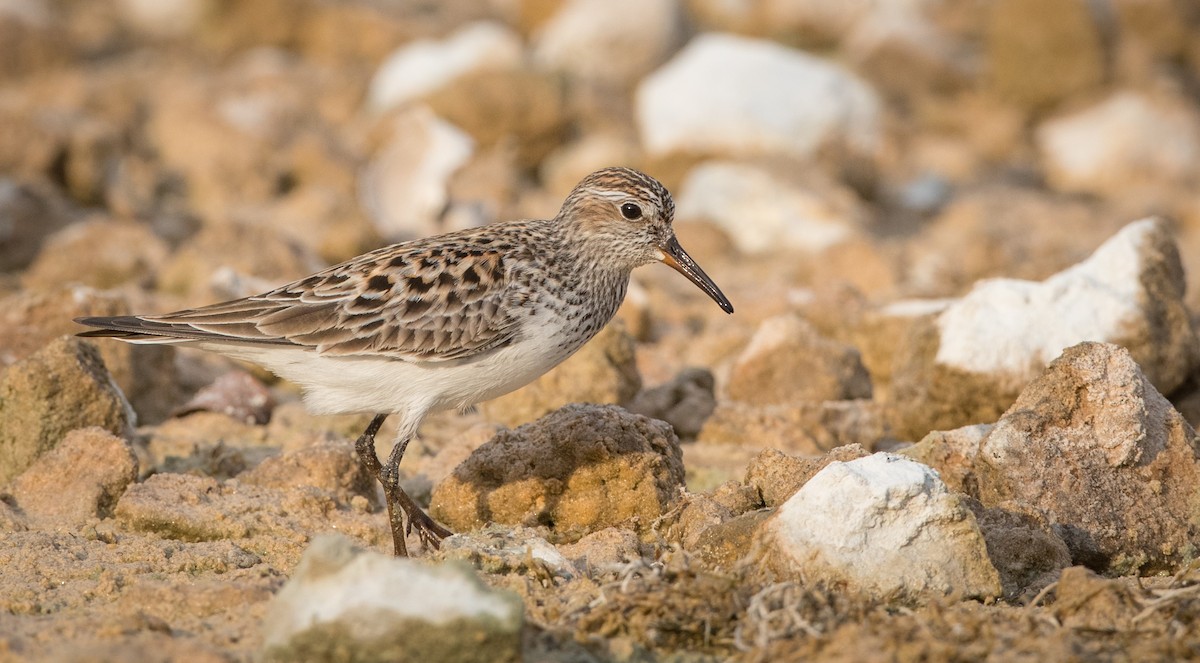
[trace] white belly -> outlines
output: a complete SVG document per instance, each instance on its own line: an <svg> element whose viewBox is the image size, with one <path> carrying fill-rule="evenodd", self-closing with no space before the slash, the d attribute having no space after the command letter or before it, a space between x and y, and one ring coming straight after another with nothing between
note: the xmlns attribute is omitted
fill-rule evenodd
<svg viewBox="0 0 1200 663"><path fill-rule="evenodd" d="M564 344L561 321L552 316L539 316L541 324L530 325L522 341L479 357L453 361L418 363L363 356L321 356L310 350L285 346L222 345L202 343L200 347L261 365L276 374L304 388L306 406L316 414L359 413L395 413L418 415L431 411L464 407L505 394L531 382L573 354L588 338Z"/></svg>

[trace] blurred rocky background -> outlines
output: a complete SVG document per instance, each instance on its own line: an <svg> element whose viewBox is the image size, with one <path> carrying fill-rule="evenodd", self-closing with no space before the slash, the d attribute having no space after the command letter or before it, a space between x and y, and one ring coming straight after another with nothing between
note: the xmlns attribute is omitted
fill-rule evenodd
<svg viewBox="0 0 1200 663"><path fill-rule="evenodd" d="M1200 421L1200 4L1187 0L185 0L0 0L0 590L0 660L335 660L346 651L380 660L863 660L901 649L925 660L1131 656L1142 661L1197 656L1200 615L1200 453L1193 427ZM736 305L728 317L678 274L657 265L639 270L617 321L572 359L531 386L465 413L432 417L402 465L407 488L459 534L412 563L391 560L379 494L355 461L352 442L366 418L308 416L295 388L251 367L193 351L76 340L72 317L172 310L257 293L384 244L515 217L550 217L580 177L611 164L640 168L674 191L678 238Z"/></svg>

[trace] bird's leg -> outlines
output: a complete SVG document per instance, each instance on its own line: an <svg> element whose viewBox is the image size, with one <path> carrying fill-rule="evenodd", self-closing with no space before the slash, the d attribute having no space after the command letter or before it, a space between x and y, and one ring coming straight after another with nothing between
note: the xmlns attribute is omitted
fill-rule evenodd
<svg viewBox="0 0 1200 663"><path fill-rule="evenodd" d="M439 548L441 540L453 533L441 526L423 511L399 485L399 465L413 433L408 433L397 440L384 467L381 480L387 493L390 485L394 490L395 501L407 517L408 522L403 534L409 533L415 530L423 545L427 547ZM395 520L392 527L396 526Z"/></svg>
<svg viewBox="0 0 1200 663"><path fill-rule="evenodd" d="M394 555L398 557L408 557L404 533L403 523L398 521L400 514L396 512L393 499L387 485L382 476L382 466L374 447L375 436L387 417L387 414L378 414L371 421L368 426L357 440L355 446L360 462L376 480L384 486L385 498L393 538L394 550Z"/></svg>
<svg viewBox="0 0 1200 663"><path fill-rule="evenodd" d="M400 485L398 468L408 443L412 436L412 432L402 433L390 453L386 466L381 463L374 449L374 438L386 418L386 413L375 416L356 443L356 450L363 465L383 486L393 540L395 557L407 557L406 535L414 529L424 546L436 548L442 539L450 535L450 531L439 525L424 513Z"/></svg>

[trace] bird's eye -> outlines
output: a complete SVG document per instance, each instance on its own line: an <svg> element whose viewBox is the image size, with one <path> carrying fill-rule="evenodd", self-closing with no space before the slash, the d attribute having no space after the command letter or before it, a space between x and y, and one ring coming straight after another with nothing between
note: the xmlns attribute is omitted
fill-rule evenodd
<svg viewBox="0 0 1200 663"><path fill-rule="evenodd" d="M621 207L621 213L626 219L633 220L640 218L643 213L641 208L637 204L631 203L624 203Z"/></svg>

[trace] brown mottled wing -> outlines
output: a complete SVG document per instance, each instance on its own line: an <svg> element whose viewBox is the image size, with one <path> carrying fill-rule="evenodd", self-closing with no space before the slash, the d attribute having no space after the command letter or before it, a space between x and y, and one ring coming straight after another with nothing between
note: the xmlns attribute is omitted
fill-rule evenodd
<svg viewBox="0 0 1200 663"><path fill-rule="evenodd" d="M107 327L130 334L255 344L288 344L305 346L325 355L378 354L413 361L443 361L467 357L511 343L518 332L515 311L528 302L524 288L514 287L516 273L504 258L506 247L482 245L467 238L458 242L421 242L387 247L264 294L230 302L158 316L125 317L126 325Z"/></svg>

